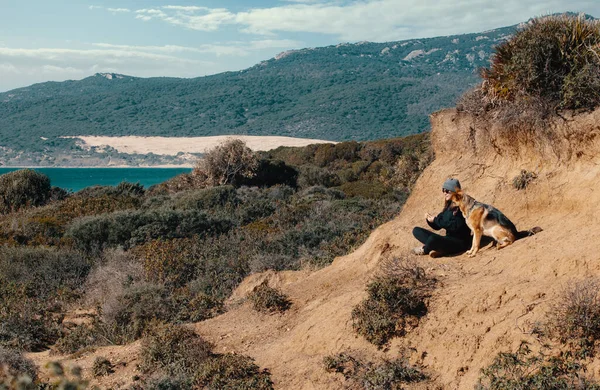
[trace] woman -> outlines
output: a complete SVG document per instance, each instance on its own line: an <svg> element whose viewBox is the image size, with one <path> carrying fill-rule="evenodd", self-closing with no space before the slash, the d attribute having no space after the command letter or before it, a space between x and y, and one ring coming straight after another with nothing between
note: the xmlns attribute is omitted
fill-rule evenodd
<svg viewBox="0 0 600 390"><path fill-rule="evenodd" d="M452 207L451 197L456 188L461 189L460 182L456 179L448 179L443 183L442 190L444 198L444 208L441 213L434 217L428 213L425 214L426 220L429 226L435 230L446 229L446 236L442 236L425 229L418 227L413 228L413 234L417 240L424 244L413 249L413 253L420 255L424 255L428 254L432 257L438 257L444 255L458 253L469 249L472 241L471 232L458 206Z"/></svg>

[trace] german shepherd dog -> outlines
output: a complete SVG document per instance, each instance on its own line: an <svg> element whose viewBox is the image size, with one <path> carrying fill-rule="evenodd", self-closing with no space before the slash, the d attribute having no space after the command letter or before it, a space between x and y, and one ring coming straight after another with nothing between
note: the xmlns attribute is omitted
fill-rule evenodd
<svg viewBox="0 0 600 390"><path fill-rule="evenodd" d="M511 244L517 240L537 233L543 230L541 227L535 227L526 231L518 231L513 223L500 211L494 207L480 202L465 193L457 187L451 198L454 204L458 205L473 235L472 248L465 253L470 257L475 256L479 249L482 235L492 237L497 243L497 249L503 248Z"/></svg>

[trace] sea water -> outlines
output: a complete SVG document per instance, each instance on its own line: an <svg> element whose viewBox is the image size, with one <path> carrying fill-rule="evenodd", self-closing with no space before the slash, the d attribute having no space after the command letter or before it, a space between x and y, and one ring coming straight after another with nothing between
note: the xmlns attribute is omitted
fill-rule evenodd
<svg viewBox="0 0 600 390"><path fill-rule="evenodd" d="M107 185L114 186L124 181L135 183L139 183L146 187L163 182L180 174L191 172L192 168L31 168L49 177L51 181L51 185L75 192L87 187L97 185ZM0 175L9 172L23 168L0 168Z"/></svg>

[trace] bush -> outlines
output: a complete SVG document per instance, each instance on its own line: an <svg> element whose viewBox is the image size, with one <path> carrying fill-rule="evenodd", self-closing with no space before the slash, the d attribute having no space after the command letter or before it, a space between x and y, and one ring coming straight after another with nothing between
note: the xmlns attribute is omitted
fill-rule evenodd
<svg viewBox="0 0 600 390"><path fill-rule="evenodd" d="M490 366L484 368L476 389L481 390L533 390L564 389L581 389L596 390L600 389L600 385L590 381L583 376L585 367L568 353L561 353L557 356L547 356L541 351L535 355L531 350L526 342L522 342L516 353L499 353Z"/></svg>
<svg viewBox="0 0 600 390"><path fill-rule="evenodd" d="M0 214L12 212L27 207L39 206L44 204L50 199L51 193L51 189L50 180L47 176L30 169L24 169L15 171L0 175L0 199L3 199L0 203Z"/></svg>
<svg viewBox="0 0 600 390"><path fill-rule="evenodd" d="M595 345L600 339L600 281L596 279L587 279L580 282L571 284L564 289L558 301L548 314L549 318L549 326L552 334L556 336L561 342L569 344L573 347L580 353L584 355L593 354Z"/></svg>
<svg viewBox="0 0 600 390"><path fill-rule="evenodd" d="M422 268L401 259L393 259L384 265L384 271L389 271L376 277L367 287L368 297L352 311L353 328L370 342L381 348L393 337L405 335L406 318L412 318L416 320L428 313L425 301L432 283L426 276Z"/></svg>
<svg viewBox="0 0 600 390"><path fill-rule="evenodd" d="M600 102L600 29L597 21L587 19L584 15L574 16L565 14L561 16L549 16L532 20L507 41L497 46L490 68L482 70L484 96L491 102L521 99L525 99L529 96L553 102L557 108L568 109L594 109Z"/></svg>
<svg viewBox="0 0 600 390"><path fill-rule="evenodd" d="M2 305L0 312L0 345L31 351L39 351L54 343L59 337L60 312L63 306L78 297L79 291L90 269L88 260L74 252L40 248L7 248L0 248L0 301Z"/></svg>
<svg viewBox="0 0 600 390"><path fill-rule="evenodd" d="M219 234L227 231L232 228L232 222L225 218L211 218L203 212L195 210L140 210L136 211L123 211L97 216L81 218L73 222L67 230L66 236L73 240L75 247L88 253L100 253L104 248L121 246L126 248L159 238L169 238L190 237L197 234Z"/></svg>
<svg viewBox="0 0 600 390"><path fill-rule="evenodd" d="M0 379L2 378L2 371L1 367L4 367L4 375L9 375L15 377L27 376L34 383L37 379L37 368L33 362L23 356L20 352L2 347L0 347ZM0 388L2 388L2 382L0 381Z"/></svg>
<svg viewBox="0 0 600 390"><path fill-rule="evenodd" d="M107 376L114 372L112 363L107 358L98 356L95 359L92 366L92 373L94 377Z"/></svg>
<svg viewBox="0 0 600 390"><path fill-rule="evenodd" d="M298 185L303 188L314 186L334 187L340 185L341 181L337 174L327 169L312 166L308 165L301 168L300 173L298 180Z"/></svg>
<svg viewBox="0 0 600 390"><path fill-rule="evenodd" d="M264 282L254 288L247 298L252 302L254 309L260 312L270 313L279 312L283 312L289 309L291 302L286 295L283 294L276 289L269 287L266 279Z"/></svg>
<svg viewBox="0 0 600 390"><path fill-rule="evenodd" d="M211 355L212 345L199 336L191 329L180 326L161 324L155 324L149 333L143 340L140 354L141 360L141 367L144 372L154 372L159 370L170 376L191 376L199 366L205 362Z"/></svg>
<svg viewBox="0 0 600 390"><path fill-rule="evenodd" d="M229 354L224 354L213 357L204 362L198 369L195 376L195 382L196 386L209 390L225 389L254 390L268 390L273 389L273 383L270 378L270 374L267 369L260 370L251 358L245 356Z"/></svg>
<svg viewBox="0 0 600 390"><path fill-rule="evenodd" d="M206 185L213 186L229 184L234 185L239 185L245 180L253 177L258 166L257 158L244 142L238 139L231 139L208 151L204 155L199 161L194 171L194 175L198 177Z"/></svg>
<svg viewBox="0 0 600 390"><path fill-rule="evenodd" d="M53 345L52 350L62 354L71 354L90 347L94 347L106 345L107 341L102 337L101 332L98 331L97 326L90 326L83 324L67 331L63 331L63 336ZM96 321L93 325L98 325Z"/></svg>
<svg viewBox="0 0 600 390"><path fill-rule="evenodd" d="M169 293L163 286L146 283L134 285L124 290L124 292L113 301L111 306L105 306L102 318L112 331L113 335L111 341L117 344L121 344L139 339L155 320L165 322L172 320L176 310L173 300Z"/></svg>
<svg viewBox="0 0 600 390"><path fill-rule="evenodd" d="M513 187L518 190L522 190L527 188L530 183L534 181L537 177L535 173L524 170L521 170L520 174L513 178Z"/></svg>
<svg viewBox="0 0 600 390"><path fill-rule="evenodd" d="M399 358L391 360L384 360L378 363L366 362L360 359L354 357L348 353L338 353L340 354L325 357L324 361L325 369L329 372L341 373L347 381L351 383L356 388L360 388L372 390L403 389L402 384L418 382L425 380L427 376L421 372L418 368L411 366L405 358Z"/></svg>
<svg viewBox="0 0 600 390"><path fill-rule="evenodd" d="M195 209L208 211L217 208L223 208L229 205L232 207L238 203L235 187L228 185L220 186L190 191L179 193L173 197L172 203L175 208L182 209Z"/></svg>

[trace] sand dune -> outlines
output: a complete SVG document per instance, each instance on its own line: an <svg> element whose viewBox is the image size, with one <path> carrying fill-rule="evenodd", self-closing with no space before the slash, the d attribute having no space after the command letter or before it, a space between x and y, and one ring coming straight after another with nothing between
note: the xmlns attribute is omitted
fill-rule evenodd
<svg viewBox="0 0 600 390"><path fill-rule="evenodd" d="M79 139L83 142L82 147L88 149L92 147L96 147L109 146L122 153L135 154L144 154L153 153L159 155L170 155L174 156L181 152L184 153L203 153L210 149L231 138L242 139L253 151L264 151L274 149L281 146L286 146L297 147L320 143L333 143L332 141L298 138L279 136L258 136L236 135L228 135L226 136L186 137L153 137L131 136L114 137L102 136L79 136L67 137Z"/></svg>

